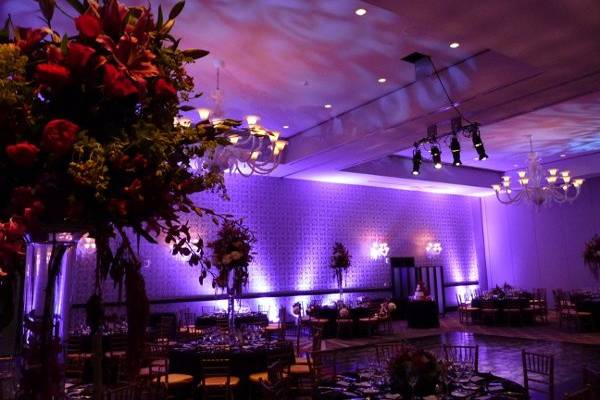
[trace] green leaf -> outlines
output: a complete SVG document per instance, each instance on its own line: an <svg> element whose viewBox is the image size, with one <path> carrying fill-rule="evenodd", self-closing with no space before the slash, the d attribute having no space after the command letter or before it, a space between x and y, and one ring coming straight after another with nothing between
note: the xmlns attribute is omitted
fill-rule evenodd
<svg viewBox="0 0 600 400"><path fill-rule="evenodd" d="M81 3L77 0L66 0L67 3L74 9L79 13L82 14L86 11L86 9L85 5Z"/></svg>
<svg viewBox="0 0 600 400"><path fill-rule="evenodd" d="M185 1L180 1L174 5L169 14L169 19L170 19L174 20L181 12L183 9L185 5Z"/></svg>
<svg viewBox="0 0 600 400"><path fill-rule="evenodd" d="M169 19L162 27L160 30L160 33L165 34L169 32L172 28L174 26L175 20L171 19Z"/></svg>
<svg viewBox="0 0 600 400"><path fill-rule="evenodd" d="M42 14L48 23L49 24L52 19L54 12L54 11L56 4L55 0L38 0L39 7Z"/></svg>
<svg viewBox="0 0 600 400"><path fill-rule="evenodd" d="M163 14L161 5L159 5L158 10L157 24L156 25L157 30L160 30L163 24Z"/></svg>
<svg viewBox="0 0 600 400"><path fill-rule="evenodd" d="M210 53L208 51L199 49L188 49L181 52L187 57L189 57L194 59L198 59L206 56Z"/></svg>
<svg viewBox="0 0 600 400"><path fill-rule="evenodd" d="M62 38L60 46L62 54L65 55L67 54L68 47L68 43L69 39L67 34L65 33Z"/></svg>

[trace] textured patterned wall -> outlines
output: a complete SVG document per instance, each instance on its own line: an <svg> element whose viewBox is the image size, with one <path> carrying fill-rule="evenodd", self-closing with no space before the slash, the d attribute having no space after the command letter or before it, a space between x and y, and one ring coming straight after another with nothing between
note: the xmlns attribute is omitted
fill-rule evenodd
<svg viewBox="0 0 600 400"><path fill-rule="evenodd" d="M426 243L431 240L442 242L443 250L439 263L445 265L447 282L478 279L477 236L474 230L481 230L479 219L480 207L479 199L456 196L347 185L331 184L276 178L246 178L230 176L227 183L231 200L226 203L212 195L201 195L196 199L199 204L242 217L256 234L257 240L255 261L251 267L250 292L335 288L335 282L328 266L334 241L340 241L347 245L352 256L352 266L347 273L347 287L389 287L389 268L382 260L372 261L369 256L369 248L374 239L389 242L391 256L415 256L418 264L428 264L424 250ZM144 271L150 299L155 299L213 293L210 284L199 286L197 270L170 256L167 245L154 246L142 244L141 254L150 264ZM83 257L75 282L79 289L73 302L84 302L93 288L92 274L88 272L93 257ZM210 240L214 234L213 223L190 216L193 228ZM110 290L106 300L114 299L115 292Z"/></svg>

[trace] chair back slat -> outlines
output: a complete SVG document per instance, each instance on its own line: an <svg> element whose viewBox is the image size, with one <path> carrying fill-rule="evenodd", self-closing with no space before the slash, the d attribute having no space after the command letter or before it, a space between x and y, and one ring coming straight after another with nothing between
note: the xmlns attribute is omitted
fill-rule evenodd
<svg viewBox="0 0 600 400"><path fill-rule="evenodd" d="M446 361L456 364L465 365L471 368L474 372L478 372L478 361L479 349L478 345L444 345L443 349Z"/></svg>
<svg viewBox="0 0 600 400"><path fill-rule="evenodd" d="M138 394L137 385L130 383L124 385L117 388L109 389L104 393L104 400L135 400Z"/></svg>
<svg viewBox="0 0 600 400"><path fill-rule="evenodd" d="M548 355L530 352L522 349L522 357L524 381L525 390L532 390L549 394L550 399L554 399L554 358L552 355ZM534 385L530 385L533 381Z"/></svg>

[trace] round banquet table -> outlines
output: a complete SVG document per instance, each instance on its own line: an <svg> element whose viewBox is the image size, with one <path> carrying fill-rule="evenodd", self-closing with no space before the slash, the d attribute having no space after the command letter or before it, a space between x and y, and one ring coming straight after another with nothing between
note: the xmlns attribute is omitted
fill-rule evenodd
<svg viewBox="0 0 600 400"><path fill-rule="evenodd" d="M453 399L518 400L529 399L529 395L523 386L513 381L490 374L480 373L473 377L468 384L450 383L450 394L443 395L440 399L455 400ZM400 394L392 393L389 386L377 384L370 376L370 374L358 372L338 375L338 379L334 382L321 384L318 389L318 398L326 400L358 399L385 400L403 399Z"/></svg>
<svg viewBox="0 0 600 400"><path fill-rule="evenodd" d="M201 328L214 327L220 325L227 325L228 314L224 313L214 313L216 314L203 315L196 318L195 324L197 328ZM248 313L246 314L236 314L235 319L235 324L239 329L242 325L251 324L265 326L269 324L268 316L263 313Z"/></svg>
<svg viewBox="0 0 600 400"><path fill-rule="evenodd" d="M188 374L194 377L196 384L200 383L200 378L202 374L202 360L207 359L220 359L225 358L231 360L231 374L240 378L240 382L239 393L247 393L248 387L248 376L253 373L267 370L269 356L277 354L289 354L289 359L292 363L294 359L294 352L293 343L289 341L273 341L255 346L216 346L212 347L204 346L200 346L196 347L191 344L175 347L169 351L169 367L171 372Z"/></svg>

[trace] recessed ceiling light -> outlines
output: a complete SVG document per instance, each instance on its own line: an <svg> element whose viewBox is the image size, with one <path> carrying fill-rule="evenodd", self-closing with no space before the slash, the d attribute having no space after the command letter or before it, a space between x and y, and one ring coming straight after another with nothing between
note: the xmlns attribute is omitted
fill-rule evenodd
<svg viewBox="0 0 600 400"><path fill-rule="evenodd" d="M330 104L326 104L325 103L324 108L328 109L332 108L332 105Z"/></svg>
<svg viewBox="0 0 600 400"><path fill-rule="evenodd" d="M457 42L453 42L449 44L449 47L455 49L459 47L460 45L461 44Z"/></svg>
<svg viewBox="0 0 600 400"><path fill-rule="evenodd" d="M378 83L384 83L388 80L387 79L382 77L383 78L380 78L378 79Z"/></svg>
<svg viewBox="0 0 600 400"><path fill-rule="evenodd" d="M566 156L566 154L560 154L561 159L562 158L565 158Z"/></svg>
<svg viewBox="0 0 600 400"><path fill-rule="evenodd" d="M284 129L288 129L290 127L288 125L284 125L283 127Z"/></svg>
<svg viewBox="0 0 600 400"><path fill-rule="evenodd" d="M359 16L364 16L367 12L367 10L363 8L359 8L355 10L355 14Z"/></svg>

